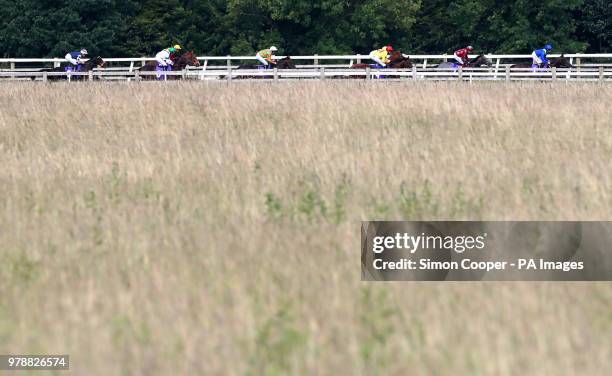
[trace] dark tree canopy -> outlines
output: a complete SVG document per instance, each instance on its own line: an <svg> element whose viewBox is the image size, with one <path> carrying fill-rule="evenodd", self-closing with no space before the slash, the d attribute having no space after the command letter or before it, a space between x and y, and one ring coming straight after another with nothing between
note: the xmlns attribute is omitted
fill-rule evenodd
<svg viewBox="0 0 612 376"><path fill-rule="evenodd" d="M478 51L488 53L527 53L547 42L555 43L556 51L573 52L608 52L612 50L612 3L608 0L517 0L513 2L494 0L243 0L0 0L0 57L36 57L61 56L71 50L86 47L93 53L105 56L132 56L151 55L162 48L179 43L202 54L223 55L251 54L272 44L278 45L281 53L294 54L367 53L372 49L389 43L409 53L443 53L471 43Z"/></svg>

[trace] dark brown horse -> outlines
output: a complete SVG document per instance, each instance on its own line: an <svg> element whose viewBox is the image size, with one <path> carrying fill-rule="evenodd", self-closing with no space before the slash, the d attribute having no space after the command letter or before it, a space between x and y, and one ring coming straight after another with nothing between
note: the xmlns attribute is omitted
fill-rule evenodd
<svg viewBox="0 0 612 376"><path fill-rule="evenodd" d="M174 64L166 70L171 71L181 71L185 69L189 66L200 66L199 60L193 50L192 51L188 51L179 57L176 57L176 55L171 55L171 59ZM157 61L148 61L146 65L140 68L136 68L141 72L152 72L160 70ZM158 75L149 75L143 76L143 79L148 80L152 80L160 77L162 73ZM169 75L165 78L172 80L180 79L180 77L175 75Z"/></svg>
<svg viewBox="0 0 612 376"><path fill-rule="evenodd" d="M511 65L510 69L515 68L529 68L546 70L546 69L554 67L557 68L573 68L574 66L570 63L569 58L565 57L562 53L561 56L557 58L551 58L550 60L549 67L538 67L531 63L522 63Z"/></svg>
<svg viewBox="0 0 612 376"><path fill-rule="evenodd" d="M486 56L481 54L473 59L468 61L463 67L472 67L476 68L484 66L491 66L492 62ZM452 62L444 62L436 66L435 68L442 69L458 69L460 65L459 63L451 61Z"/></svg>
<svg viewBox="0 0 612 376"><path fill-rule="evenodd" d="M296 69L296 66L290 56L285 56L287 57L277 60L276 64L270 64L269 69L277 68L278 69ZM237 69L260 69L261 66L256 64L244 64L238 66Z"/></svg>
<svg viewBox="0 0 612 376"><path fill-rule="evenodd" d="M402 52L398 50L393 52L389 57L389 64L387 64L386 68L403 69L407 69L412 68L413 65L411 61L408 56L402 54ZM369 67L374 67L370 64L359 63L351 65L350 69L365 69Z"/></svg>
<svg viewBox="0 0 612 376"><path fill-rule="evenodd" d="M389 68L400 69L407 69L412 68L413 65L410 59L407 55L403 55L400 51L395 51L391 56L389 60L390 60Z"/></svg>
<svg viewBox="0 0 612 376"><path fill-rule="evenodd" d="M393 52L389 57L389 62L384 69L390 68L393 69L409 69L413 67L413 65L409 57L398 50ZM377 69L379 66L376 64L370 64L358 63L350 66L350 69L354 69L365 70L368 68L372 68ZM360 73L359 75L352 75L343 78L363 79L366 76ZM376 77L379 78L386 78L386 76L377 74Z"/></svg>
<svg viewBox="0 0 612 376"><path fill-rule="evenodd" d="M41 72L63 72L67 75L57 75L49 76L48 79L52 81L63 80L67 80L69 76L69 72L88 72L96 68L103 68L106 64L103 59L99 56L88 60L82 64L80 64L75 68L68 66L62 66L54 68L42 69ZM85 79L85 76L79 75L71 76L71 80L81 80ZM69 70L70 67L73 70Z"/></svg>
<svg viewBox="0 0 612 376"><path fill-rule="evenodd" d="M275 68L280 69L297 69L296 65L289 55L284 58L280 59L276 61L276 64L272 64L267 67L267 69L260 65L252 64L247 64L240 65L236 68L240 70L246 69L253 70L260 70L258 69L266 70L271 70ZM246 79L265 78L269 76L249 76L239 75L234 78L242 79L240 78ZM228 78L225 76L221 76L221 78Z"/></svg>

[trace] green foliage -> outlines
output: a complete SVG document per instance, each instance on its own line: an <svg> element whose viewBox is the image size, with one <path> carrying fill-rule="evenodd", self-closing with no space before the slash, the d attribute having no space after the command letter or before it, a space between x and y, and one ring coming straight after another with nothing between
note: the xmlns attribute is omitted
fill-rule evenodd
<svg viewBox="0 0 612 376"><path fill-rule="evenodd" d="M327 206L324 199L320 194L318 190L312 189L307 189L302 195L299 200L297 207L297 211L308 219L309 222L313 222L317 218L321 217L325 218L327 211Z"/></svg>
<svg viewBox="0 0 612 376"><path fill-rule="evenodd" d="M426 180L421 190L410 190L405 183L402 183L400 187L399 202L399 210L403 218L407 220L422 220L431 216L436 217L439 213L439 206L433 195L429 181Z"/></svg>
<svg viewBox="0 0 612 376"><path fill-rule="evenodd" d="M134 342L141 345L146 345L150 343L151 339L151 332L146 322L142 321L138 324L125 315L118 315L112 319L113 336L112 338L115 345L120 347L133 345Z"/></svg>
<svg viewBox="0 0 612 376"><path fill-rule="evenodd" d="M68 52L84 47L88 48L92 54L113 55L127 55L124 51L127 26L135 10L135 1L127 0L24 0L18 1L0 0L0 16L2 20L0 27L0 44L3 49L0 55L14 57L25 56L29 57L62 56Z"/></svg>
<svg viewBox="0 0 612 376"><path fill-rule="evenodd" d="M608 0L584 0L584 6L580 8L580 12L577 18L579 37L588 42L594 51L609 52L612 48L612 3Z"/></svg>
<svg viewBox="0 0 612 376"><path fill-rule="evenodd" d="M283 375L290 374L291 366L291 357L295 354L302 350L306 342L306 337L304 333L297 328L297 322L296 317L291 308L288 304L284 304L275 315L271 317L267 320L258 328L255 340L256 344L256 350L254 358L252 362L254 366L254 374L261 375Z"/></svg>
<svg viewBox="0 0 612 376"><path fill-rule="evenodd" d="M391 337L394 335L395 322L400 312L392 300L387 289L382 289L367 287L361 290L360 311L361 348L360 349L362 359L367 369L379 371L389 365L392 360L388 348Z"/></svg>
<svg viewBox="0 0 612 376"><path fill-rule="evenodd" d="M30 259L24 252L20 253L11 260L12 262L8 265L11 269L14 280L17 284L28 284L36 279L39 271L38 268L38 263Z"/></svg>
<svg viewBox="0 0 612 376"><path fill-rule="evenodd" d="M287 205L283 206L281 199L272 193L267 193L265 201L268 217L272 219L280 219L287 215L293 220L313 223L324 221L337 225L342 223L347 220L346 204L350 189L350 183L349 179L343 176L341 181L336 185L332 198L326 198L321 192L321 188L315 183L311 181L305 181L301 182L301 189L290 198L285 200Z"/></svg>
<svg viewBox="0 0 612 376"><path fill-rule="evenodd" d="M266 194L266 205L269 218L276 219L282 217L283 213L283 209L282 204L280 200L277 196L270 192Z"/></svg>
<svg viewBox="0 0 612 376"><path fill-rule="evenodd" d="M459 47L472 44L481 52L527 53L547 42L557 44L557 51L575 51L606 52L612 45L612 5L607 0L544 0L537 2L522 0L507 2L496 0L368 0L358 1L336 0L97 0L0 0L0 44L3 49L0 56L23 57L62 56L67 52L82 47L88 48L91 54L106 56L126 56L151 55L163 48L178 43L201 54L251 54L272 44L279 45L281 53L296 54L367 53L374 48L390 43L409 53L425 52L434 53L450 52Z"/></svg>
<svg viewBox="0 0 612 376"><path fill-rule="evenodd" d="M557 50L576 52L584 50L587 43L578 39L576 35L575 12L585 0L572 0L564 1L548 0L537 2L522 0L511 2L504 2L496 0L458 0L452 1L434 0L424 4L419 14L419 21L415 28L419 36L411 48L423 52L435 53L450 52L457 48L470 44L474 45L478 51L489 53L525 53L541 47L547 42L555 43Z"/></svg>

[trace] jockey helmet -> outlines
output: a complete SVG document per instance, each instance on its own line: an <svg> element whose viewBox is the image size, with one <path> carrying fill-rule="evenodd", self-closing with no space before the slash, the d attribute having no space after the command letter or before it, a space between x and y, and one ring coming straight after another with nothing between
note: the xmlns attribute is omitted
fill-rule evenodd
<svg viewBox="0 0 612 376"><path fill-rule="evenodd" d="M277 47L273 46L271 46L270 49L270 51L274 51L272 52L278 51Z"/></svg>
<svg viewBox="0 0 612 376"><path fill-rule="evenodd" d="M466 49L469 51L473 51L474 50L473 46L469 45Z"/></svg>
<svg viewBox="0 0 612 376"><path fill-rule="evenodd" d="M393 51L393 47L390 45L388 45L385 47L388 52L392 52Z"/></svg>
<svg viewBox="0 0 612 376"><path fill-rule="evenodd" d="M553 48L551 44L548 44L544 46L544 49L548 50L552 50Z"/></svg>
<svg viewBox="0 0 612 376"><path fill-rule="evenodd" d="M80 51L80 54L83 55L88 55L88 51L84 48L83 47Z"/></svg>
<svg viewBox="0 0 612 376"><path fill-rule="evenodd" d="M173 48L176 50L181 50L182 49L180 45L177 44L176 46L175 44Z"/></svg>
<svg viewBox="0 0 612 376"><path fill-rule="evenodd" d="M169 50L168 51L172 53L176 52L176 48L175 47L171 47L167 49Z"/></svg>

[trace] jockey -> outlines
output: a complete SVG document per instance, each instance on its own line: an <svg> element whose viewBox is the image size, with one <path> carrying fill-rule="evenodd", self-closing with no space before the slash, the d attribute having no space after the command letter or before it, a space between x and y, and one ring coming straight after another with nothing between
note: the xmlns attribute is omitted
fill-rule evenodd
<svg viewBox="0 0 612 376"><path fill-rule="evenodd" d="M65 59L70 63L75 66L77 66L84 63L83 59L87 59L88 57L88 53L86 49L83 48L79 51L74 51L67 54L66 53Z"/></svg>
<svg viewBox="0 0 612 376"><path fill-rule="evenodd" d="M549 61L547 57L547 53L548 51L552 51L552 47L553 48L551 44L547 44L543 48L538 50L534 50L532 54L533 65L537 65L540 67L544 66L548 66Z"/></svg>
<svg viewBox="0 0 612 376"><path fill-rule="evenodd" d="M469 58L468 55L474 51L474 49L471 45L461 49L455 51L454 54L454 58L461 66L465 65L469 62Z"/></svg>
<svg viewBox="0 0 612 376"><path fill-rule="evenodd" d="M379 49L371 51L369 55L369 58L374 61L378 64L384 67L390 62L389 59L389 53L393 51L393 48L390 44Z"/></svg>
<svg viewBox="0 0 612 376"><path fill-rule="evenodd" d="M165 49L161 51L156 54L155 59L160 67L166 67L170 65L170 66L174 64L172 58L173 58L175 53L179 50L181 50L181 46L177 44L175 46Z"/></svg>
<svg viewBox="0 0 612 376"><path fill-rule="evenodd" d="M277 52L278 50L275 46L271 46L269 49L265 49L260 51L256 54L256 59L266 67L267 67L271 64L276 64L276 62L272 57L274 52Z"/></svg>

